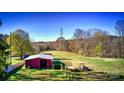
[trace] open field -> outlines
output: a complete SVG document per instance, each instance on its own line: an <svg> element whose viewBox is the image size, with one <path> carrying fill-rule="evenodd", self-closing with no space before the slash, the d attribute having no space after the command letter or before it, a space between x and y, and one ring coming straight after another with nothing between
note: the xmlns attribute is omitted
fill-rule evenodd
<svg viewBox="0 0 124 93"><path fill-rule="evenodd" d="M124 75L124 59L108 58L91 57L87 57L74 53L69 52L51 51L52 55L53 53L54 58L60 59L60 60L66 64L70 63L72 64L85 63L86 65L87 66L94 70L95 71L106 72L112 74L119 74Z"/></svg>
<svg viewBox="0 0 124 93"><path fill-rule="evenodd" d="M48 53L52 53L54 60L58 60L66 64L67 65L73 64L74 65L78 65L80 63L86 63L84 64L93 70L94 71L88 72L86 72L86 71L78 73L78 75L81 79L79 80L124 80L124 59L108 58L91 57L87 57L77 54L69 52L55 51L47 51ZM68 78L66 78L66 75L64 70L46 70L30 69L25 69L23 66L23 68L9 78L8 80L46 80L44 81L49 80L68 80ZM15 63L20 61L16 61L15 59Z"/></svg>

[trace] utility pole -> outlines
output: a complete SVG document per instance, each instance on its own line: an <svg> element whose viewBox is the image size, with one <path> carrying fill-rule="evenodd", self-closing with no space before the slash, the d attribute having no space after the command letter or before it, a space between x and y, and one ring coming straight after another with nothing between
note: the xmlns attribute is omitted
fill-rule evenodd
<svg viewBox="0 0 124 93"><path fill-rule="evenodd" d="M12 33L10 31L10 64L12 64Z"/></svg>
<svg viewBox="0 0 124 93"><path fill-rule="evenodd" d="M61 50L62 40L61 40L63 37L63 28L60 28L60 35L59 39L60 37L59 42L58 50L60 51Z"/></svg>

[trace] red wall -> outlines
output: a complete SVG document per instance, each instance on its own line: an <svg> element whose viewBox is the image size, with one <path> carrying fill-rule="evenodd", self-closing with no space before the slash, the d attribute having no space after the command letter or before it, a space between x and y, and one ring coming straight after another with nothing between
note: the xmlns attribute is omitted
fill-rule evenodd
<svg viewBox="0 0 124 93"><path fill-rule="evenodd" d="M40 59L38 58L34 59L33 59L31 63L32 64L32 68L40 68Z"/></svg>
<svg viewBox="0 0 124 93"><path fill-rule="evenodd" d="M27 69L28 67L29 66L32 68L40 68L40 60L42 59L39 58L35 58L37 59L26 60L25 63ZM46 59L47 61L47 68L51 68L52 64L52 60Z"/></svg>
<svg viewBox="0 0 124 93"><path fill-rule="evenodd" d="M47 60L47 67L50 68L52 67L52 61L48 59Z"/></svg>

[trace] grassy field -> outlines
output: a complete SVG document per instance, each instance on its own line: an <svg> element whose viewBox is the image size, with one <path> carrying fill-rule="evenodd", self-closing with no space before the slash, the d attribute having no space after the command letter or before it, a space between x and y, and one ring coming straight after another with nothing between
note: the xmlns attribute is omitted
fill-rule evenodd
<svg viewBox="0 0 124 93"><path fill-rule="evenodd" d="M24 80L28 81L26 80L31 81L33 80L34 82L34 80L39 81L39 80L42 81L40 80L45 81L54 81L52 80L57 81L63 81L68 79L65 77L65 75L64 71L58 70L44 70L30 69L22 69L15 74L11 76L8 80L10 80L14 81L12 80L17 81L15 80L26 81Z"/></svg>
<svg viewBox="0 0 124 93"><path fill-rule="evenodd" d="M24 61L19 58L21 57L12 57L12 65L22 62ZM7 62L10 63L10 58L9 59L8 57Z"/></svg>
<svg viewBox="0 0 124 93"><path fill-rule="evenodd" d="M24 61L20 59L12 59L12 65L22 62Z"/></svg>
<svg viewBox="0 0 124 93"><path fill-rule="evenodd" d="M91 57L87 57L74 53L69 52L55 51L48 51L48 53L52 53L53 56L55 60L58 60L66 64L67 65L73 64L74 65L78 65L80 63L86 63L84 64L93 70L94 71L86 72L86 71L78 73L78 75L81 79L79 80L124 80L124 59L108 58ZM69 80L66 77L65 72L60 70L42 70L30 69L26 69L23 67L22 69L15 74L11 76L8 80L51 80ZM14 59L15 61L14 63L18 62ZM19 63L19 60L18 61Z"/></svg>
<svg viewBox="0 0 124 93"><path fill-rule="evenodd" d="M87 66L94 70L95 71L102 72L106 72L112 74L119 74L124 75L124 59L108 58L91 57L87 57L77 54L69 52L65 52L51 51L52 55L53 53L54 58L60 59L60 60L66 64L72 64L85 63L86 65Z"/></svg>

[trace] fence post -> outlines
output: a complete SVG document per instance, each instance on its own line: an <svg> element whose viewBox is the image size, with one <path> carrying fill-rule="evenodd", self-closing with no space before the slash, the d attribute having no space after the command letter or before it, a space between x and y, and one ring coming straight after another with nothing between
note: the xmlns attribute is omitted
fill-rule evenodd
<svg viewBox="0 0 124 93"><path fill-rule="evenodd" d="M61 70L63 70L63 66L64 65L60 64L61 68Z"/></svg>
<svg viewBox="0 0 124 93"><path fill-rule="evenodd" d="M67 79L67 68L65 66L66 77Z"/></svg>
<svg viewBox="0 0 124 93"><path fill-rule="evenodd" d="M68 73L69 77L69 82L71 80L70 75L70 70Z"/></svg>
<svg viewBox="0 0 124 93"><path fill-rule="evenodd" d="M54 69L54 63L52 66L52 69Z"/></svg>

